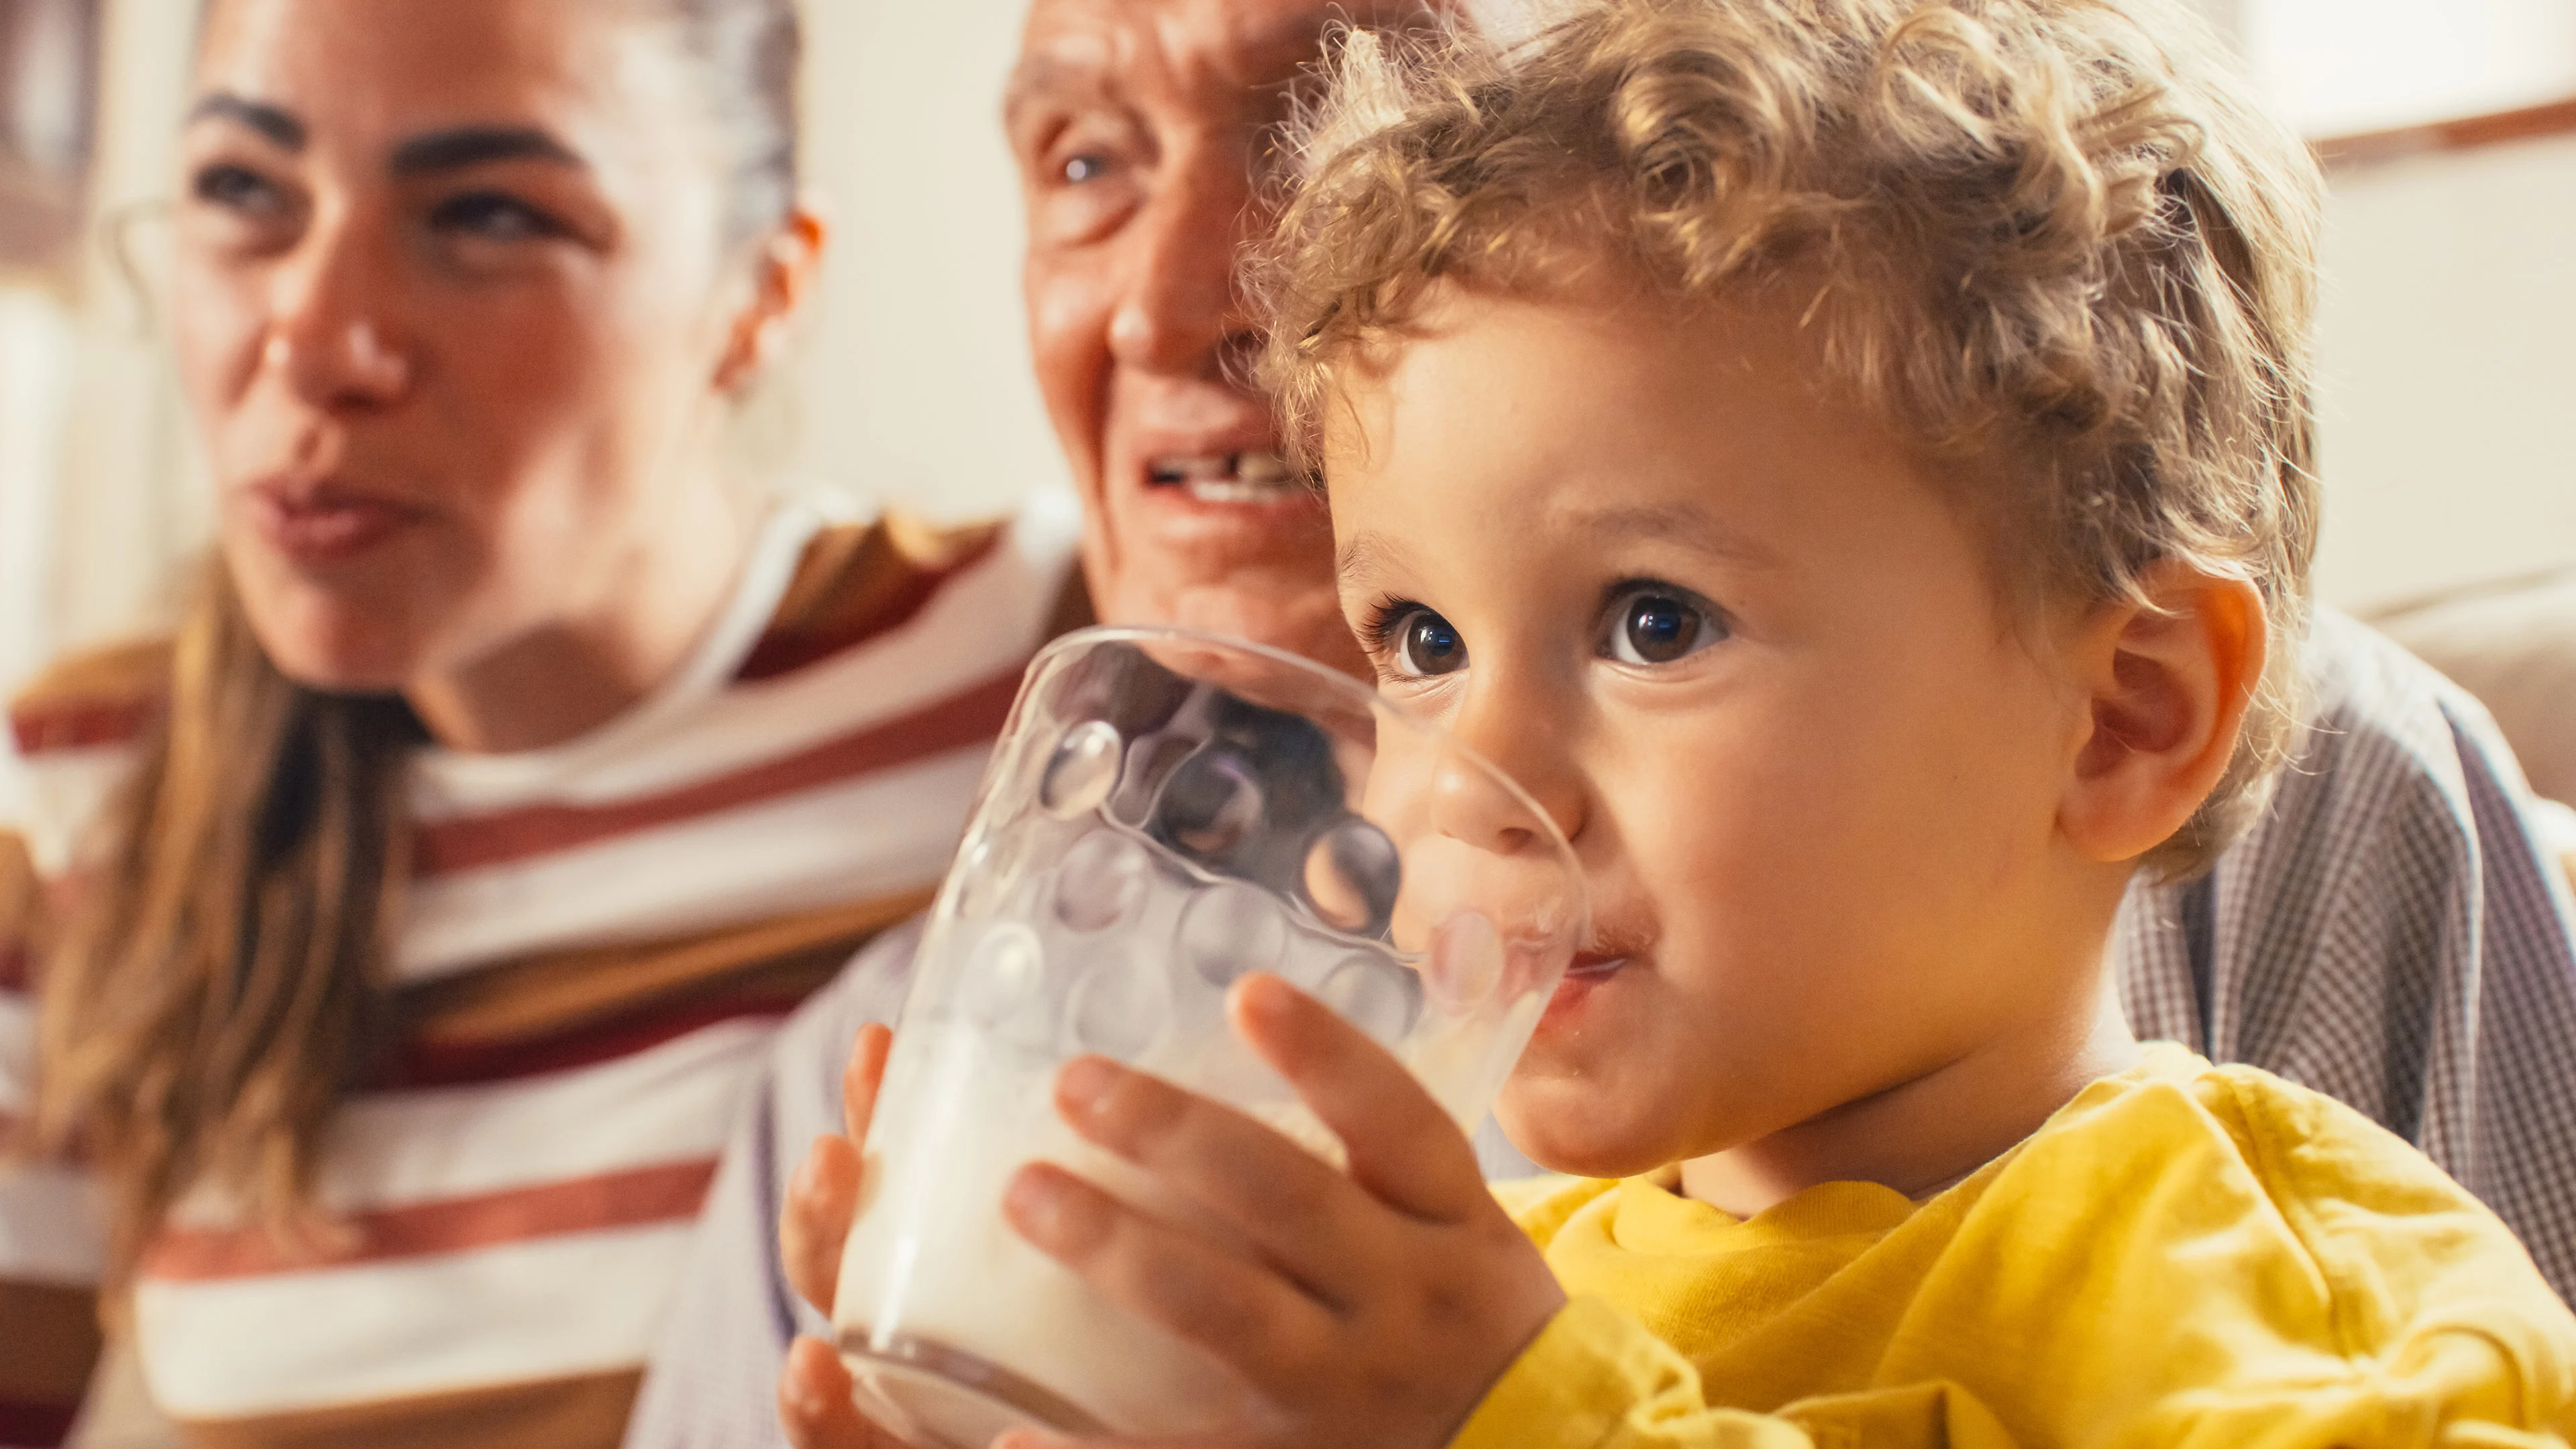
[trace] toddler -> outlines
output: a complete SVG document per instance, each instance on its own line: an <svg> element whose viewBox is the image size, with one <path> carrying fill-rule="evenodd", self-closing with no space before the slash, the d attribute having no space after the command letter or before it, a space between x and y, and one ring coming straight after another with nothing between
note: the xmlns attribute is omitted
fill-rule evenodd
<svg viewBox="0 0 2576 1449"><path fill-rule="evenodd" d="M1498 1108L1516 1144L1563 1176L1491 1196L1456 1130L1389 1057L1272 978L1238 987L1236 1023L1348 1143L1347 1177L1233 1112L1100 1060L1073 1063L1058 1088L1069 1121L1231 1224L1224 1242L1158 1221L1052 1166L1025 1168L1005 1205L1019 1231L1121 1300L1210 1348L1277 1411L1257 1442L1319 1446L2544 1444L2576 1433L2576 1326L2507 1231L2434 1167L2352 1111L2276 1078L2133 1040L2107 988L2104 945L2129 878L2202 869L2260 807L2299 705L2290 688L2316 522L2307 355L2318 181L2299 143L2242 101L2184 12L2155 0L1593 0L1508 48L1466 39L1411 57L1350 36L1273 269L1273 378L1330 493L1345 610L1389 693L1435 715L1525 785L1583 862L1597 922Z"/></svg>

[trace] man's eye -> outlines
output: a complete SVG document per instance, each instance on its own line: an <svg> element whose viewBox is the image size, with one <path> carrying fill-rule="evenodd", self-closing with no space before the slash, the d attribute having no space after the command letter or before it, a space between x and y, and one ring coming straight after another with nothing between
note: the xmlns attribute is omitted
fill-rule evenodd
<svg viewBox="0 0 2576 1449"><path fill-rule="evenodd" d="M530 240L560 235L564 229L550 217L517 199L497 193L471 193L444 201L431 212L430 221L435 229L470 235L478 239L505 242Z"/></svg>
<svg viewBox="0 0 2576 1449"><path fill-rule="evenodd" d="M1418 679L1449 674L1466 667L1468 650L1458 631L1443 617L1427 609L1416 609L1400 621L1395 632L1396 666L1401 675Z"/></svg>
<svg viewBox="0 0 2576 1449"><path fill-rule="evenodd" d="M1614 604L1607 621L1606 653L1619 662L1632 665L1658 665L1682 659L1724 638L1727 632L1706 605L1682 592L1646 586L1626 592Z"/></svg>
<svg viewBox="0 0 2576 1449"><path fill-rule="evenodd" d="M1107 157L1098 153L1080 153L1067 158L1061 167L1061 179L1068 185L1078 185L1099 179L1107 174L1111 166Z"/></svg>

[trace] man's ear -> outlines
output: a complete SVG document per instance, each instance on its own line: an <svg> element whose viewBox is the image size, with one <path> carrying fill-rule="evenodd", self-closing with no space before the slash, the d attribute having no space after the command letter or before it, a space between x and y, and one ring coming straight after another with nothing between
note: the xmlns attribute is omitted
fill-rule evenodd
<svg viewBox="0 0 2576 1449"><path fill-rule="evenodd" d="M2166 841L2187 823L2221 779L2234 757L2245 713L2264 672L2268 648L2265 604L2253 584L2170 561L2151 568L2142 582L2148 606L2127 602L2103 608L2083 625L2075 644L2076 679L2087 692L2085 728L2060 808L2060 829L2082 857L2106 863L2133 860Z"/></svg>
<svg viewBox="0 0 2576 1449"><path fill-rule="evenodd" d="M795 321L812 292L829 240L829 227L810 196L800 198L798 204L761 243L753 261L753 291L749 303L738 316L717 369L716 384L727 393L741 393L764 372L786 345Z"/></svg>

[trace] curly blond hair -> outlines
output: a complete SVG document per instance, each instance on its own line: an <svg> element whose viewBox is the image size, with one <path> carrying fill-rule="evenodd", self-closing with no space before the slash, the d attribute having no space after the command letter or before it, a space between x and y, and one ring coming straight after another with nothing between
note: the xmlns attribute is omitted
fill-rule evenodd
<svg viewBox="0 0 2576 1449"><path fill-rule="evenodd" d="M2316 527L2309 353L2320 176L2303 145L2244 98L2203 25L2169 0L1582 0L1516 43L1460 29L1404 47L1364 32L1342 37L1331 90L1293 137L1300 165L1258 284L1273 319L1263 369L1300 455L1314 460L1338 374L1401 336L1434 285L1540 289L1603 261L1685 302L1791 289L1825 372L1935 456L1977 460L1967 509L1988 538L2011 598L2146 603L2146 573L2168 559L2252 582L2267 605L2271 651L2230 768L2201 811L2145 864L2168 879L2200 870L2259 812L2300 720L2297 664Z"/></svg>

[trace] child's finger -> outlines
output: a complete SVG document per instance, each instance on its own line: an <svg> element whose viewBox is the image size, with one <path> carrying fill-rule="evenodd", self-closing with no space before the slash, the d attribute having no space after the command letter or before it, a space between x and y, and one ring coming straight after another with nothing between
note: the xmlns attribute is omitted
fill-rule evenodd
<svg viewBox="0 0 2576 1449"><path fill-rule="evenodd" d="M844 1112L844 1132L852 1143L864 1146L892 1043L891 1028L871 1022L859 1028L842 1079L842 1097Z"/></svg>
<svg viewBox="0 0 2576 1449"><path fill-rule="evenodd" d="M1380 1201L1417 1217L1456 1222L1491 1203L1469 1143L1460 1129L1395 1057L1332 1011L1275 976L1257 972L1238 981L1228 997L1228 1009L1244 1039L1297 1090L1302 1099L1348 1148L1350 1177Z"/></svg>
<svg viewBox="0 0 2576 1449"><path fill-rule="evenodd" d="M817 1137L789 1182L779 1224L781 1265L792 1288L827 1317L832 1312L843 1246L855 1215L862 1171L859 1150L849 1139L828 1135Z"/></svg>
<svg viewBox="0 0 2576 1449"><path fill-rule="evenodd" d="M1342 1173L1265 1123L1231 1107L1096 1056L1070 1062L1058 1076L1056 1094L1060 1113L1087 1139L1136 1164L1243 1235L1269 1262L1309 1292L1338 1307L1365 1290L1376 1269L1366 1253L1352 1250L1365 1240L1370 1217L1383 1218L1385 1210Z"/></svg>
<svg viewBox="0 0 2576 1449"><path fill-rule="evenodd" d="M1258 1389L1272 1392L1307 1381L1331 1342L1333 1323L1329 1310L1269 1270L1143 1212L1054 1164L1037 1161L1019 1169L1004 1194L1004 1215L1024 1238L1080 1275L1107 1298L1205 1348Z"/></svg>
<svg viewBox="0 0 2576 1449"><path fill-rule="evenodd" d="M801 1338L792 1343L781 1377L778 1393L780 1421L789 1442L796 1449L893 1449L897 1442L873 1429L855 1408L849 1371L829 1345L817 1339Z"/></svg>

